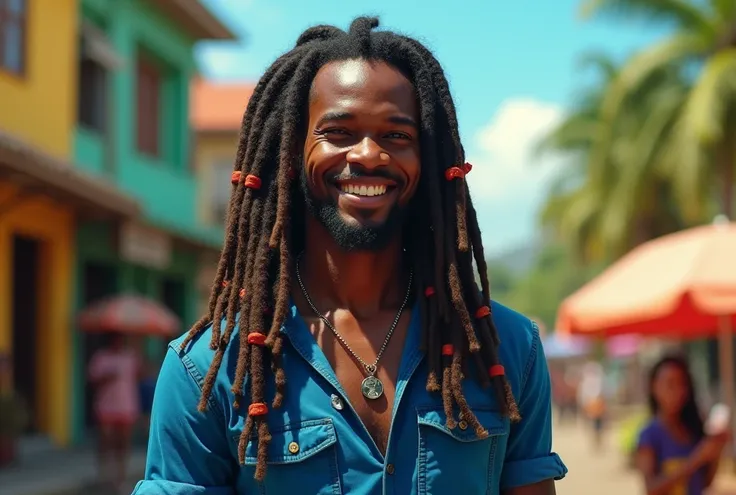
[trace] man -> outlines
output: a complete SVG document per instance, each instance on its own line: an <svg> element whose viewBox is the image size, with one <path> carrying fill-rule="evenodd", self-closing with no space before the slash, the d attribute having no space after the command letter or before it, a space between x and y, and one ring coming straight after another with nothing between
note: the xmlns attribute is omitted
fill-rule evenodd
<svg viewBox="0 0 736 495"><path fill-rule="evenodd" d="M567 469L551 450L549 375L536 328L527 318L491 301L479 229L465 180L471 166L465 164L453 102L441 66L419 42L390 32L375 32L376 18L358 18L347 33L328 25L311 28L263 75L247 107L236 159L227 235L207 315L185 337L173 342L163 366L154 404L146 479L138 484L135 494L367 494L394 493L546 495L555 493L553 480L564 477ZM473 258L478 265L483 291L476 289Z"/></svg>

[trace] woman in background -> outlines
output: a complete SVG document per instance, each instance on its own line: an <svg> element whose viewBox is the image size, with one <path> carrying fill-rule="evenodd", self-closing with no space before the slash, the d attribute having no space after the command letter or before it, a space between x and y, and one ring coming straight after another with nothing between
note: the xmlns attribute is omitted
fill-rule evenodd
<svg viewBox="0 0 736 495"><path fill-rule="evenodd" d="M126 471L133 428L140 416L141 410L138 385L142 369L139 353L127 344L125 337L119 334L110 334L107 346L95 352L89 364L88 375L95 392L94 409L99 430L99 457L101 481L106 484L111 483L118 492L122 492L126 476Z"/></svg>
<svg viewBox="0 0 736 495"><path fill-rule="evenodd" d="M640 434L636 459L637 466L643 476L647 495L702 495L711 484L715 476L722 451L728 441L728 431L714 435L706 435L694 393L693 382L687 361L679 357L670 356L662 359L652 368L649 381L649 398L651 418Z"/></svg>

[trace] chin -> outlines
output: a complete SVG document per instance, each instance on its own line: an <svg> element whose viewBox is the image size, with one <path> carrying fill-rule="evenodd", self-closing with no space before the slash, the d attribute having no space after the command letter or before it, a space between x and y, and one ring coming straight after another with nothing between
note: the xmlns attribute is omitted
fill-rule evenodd
<svg viewBox="0 0 736 495"><path fill-rule="evenodd" d="M388 221L384 218L380 220L356 217L345 213L341 213L340 216L345 225L349 228L354 229L381 229Z"/></svg>
<svg viewBox="0 0 736 495"><path fill-rule="evenodd" d="M400 207L396 204L386 213L382 215L383 219L379 220L369 217L353 215L338 206L338 202L331 198L325 200L317 197L302 183L302 188L307 212L323 226L338 247L346 251L378 251L387 247L400 236L406 209ZM376 215L378 212L365 212Z"/></svg>

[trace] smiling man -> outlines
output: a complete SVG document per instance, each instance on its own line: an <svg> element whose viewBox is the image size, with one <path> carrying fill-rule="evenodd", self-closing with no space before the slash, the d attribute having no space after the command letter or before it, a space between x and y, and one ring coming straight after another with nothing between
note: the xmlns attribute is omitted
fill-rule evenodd
<svg viewBox="0 0 736 495"><path fill-rule="evenodd" d="M330 26L316 26L302 34L295 48L278 59L259 81L246 111L234 168L228 230L208 312L187 335L172 343L162 369L154 403L146 475L133 492L138 495L333 494L469 494L554 495L554 480L564 477L567 468L551 450L550 382L538 331L529 319L491 300L479 227L466 182L471 166L465 163L453 101L442 68L430 52L416 40L375 29L377 19L358 18L347 33ZM478 267L482 288L476 287L474 266Z"/></svg>

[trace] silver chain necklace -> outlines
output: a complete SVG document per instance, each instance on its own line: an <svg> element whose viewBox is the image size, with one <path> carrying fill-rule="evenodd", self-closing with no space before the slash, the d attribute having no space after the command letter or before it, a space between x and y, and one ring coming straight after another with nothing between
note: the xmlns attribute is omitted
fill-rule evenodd
<svg viewBox="0 0 736 495"><path fill-rule="evenodd" d="M296 266L296 273L297 279L303 294L307 302L313 311L324 323L328 327L343 346L364 368L368 376L361 382L361 392L367 399L374 400L379 398L383 395L384 387L381 381L375 375L377 371L377 365L389 342L397 326L404 309L408 303L412 287L413 273L410 273L406 295L376 357L375 361L371 364L366 363L362 358L355 353L348 343L339 333L329 320L318 310L309 295L301 277L299 267L301 256L297 259Z"/></svg>

